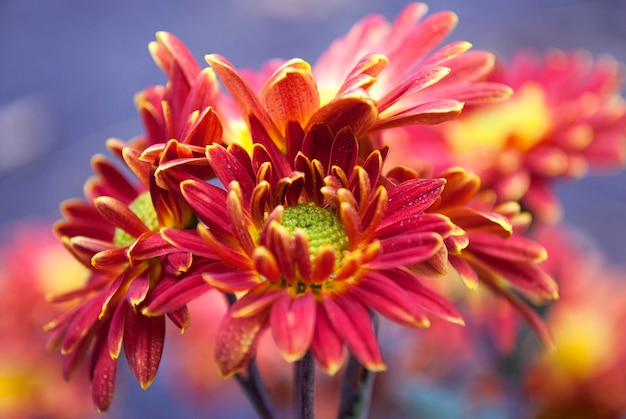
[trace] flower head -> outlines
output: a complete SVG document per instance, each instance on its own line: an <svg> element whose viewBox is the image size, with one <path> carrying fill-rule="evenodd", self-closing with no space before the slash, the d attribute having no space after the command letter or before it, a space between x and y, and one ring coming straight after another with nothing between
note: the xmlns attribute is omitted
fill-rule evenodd
<svg viewBox="0 0 626 419"><path fill-rule="evenodd" d="M561 226L541 229L538 234L554 257L546 262L546 267L557 279L563 290L562 299L547 312L546 320L554 334L557 345L555 350L540 354L526 370L525 383L526 396L539 409L538 417L567 417L575 414L596 417L621 417L626 411L626 384L624 372L626 368L626 348L623 331L623 323L626 318L626 291L623 266L612 266L592 247L579 237Z"/></svg>
<svg viewBox="0 0 626 419"><path fill-rule="evenodd" d="M166 240L180 248L216 260L205 263L203 277L215 288L240 295L221 322L216 339L215 353L218 370L227 377L246 367L254 356L256 344L262 332L268 328L284 358L290 361L298 360L309 350L323 369L332 374L341 366L344 344L370 370L384 369L369 310L374 310L404 326L423 327L429 324L425 311L461 323L455 310L444 300L423 286L409 268L431 257L441 248L444 238L459 231L445 216L423 213L439 196L445 182L441 179L415 180L387 188L381 174L385 149L374 151L361 164L357 164L358 144L350 129L346 128L335 135L327 125L315 126L298 140L292 138L286 155L281 153L273 142L254 143L252 157L239 145L233 144L226 149L217 145L207 147L207 157L224 188L194 180L184 181L180 188L201 222L196 233L165 229L162 233Z"/></svg>
<svg viewBox="0 0 626 419"><path fill-rule="evenodd" d="M467 42L458 42L446 45L428 55L456 26L457 16L450 12L443 12L421 20L427 9L425 4L410 4L392 25L379 16L371 16L356 24L349 34L334 43L313 67L302 59L294 59L281 63L274 61L266 68L274 70L264 83L257 76L239 72L223 57L215 54L207 55L206 59L231 94L245 124L250 125L250 119L256 120L283 151L287 140L296 123L305 132L318 123L326 123L334 133L348 125L358 139L380 129L418 123L438 123L454 118L460 113L464 103L475 103L505 99L511 94L510 88L502 84L482 82L481 78L494 66L492 54L480 51L470 54L465 52L472 46ZM243 142L249 148L249 135L243 138L225 138L226 142Z"/></svg>
<svg viewBox="0 0 626 419"><path fill-rule="evenodd" d="M163 227L184 228L194 224L195 218L182 199L156 185L151 164L139 160L139 152L131 147L123 147L118 141L110 141L109 145L117 156L121 156L142 182L134 183L128 180L120 169L102 156L93 157L92 164L97 175L88 181L85 187L86 201L71 200L64 203L61 208L65 218L55 224L54 231L73 255L90 270L89 279L83 287L54 297L53 301L74 303L74 308L48 324L47 328L51 333L51 345L57 347L66 355L64 375L69 377L85 353L90 352L90 372L93 384L93 399L98 410L107 410L112 400L118 358L123 345L126 358L133 373L143 388L148 387L154 379L162 353L165 329L165 313L155 316L146 316L141 310L157 296L177 283L177 278L191 266L191 255L173 247L161 239L159 229ZM179 305L166 314L178 327L185 328L189 321L183 300ZM209 288L202 282L194 295L198 295Z"/></svg>
<svg viewBox="0 0 626 419"><path fill-rule="evenodd" d="M511 202L496 205L494 193L480 193L480 178L460 168L452 168L439 175L446 180L446 186L438 200L429 207L426 212L444 215L465 232L465 236L450 236L445 239L445 246L435 258L422 265L428 268L426 274L438 273L443 275L451 266L472 290L482 283L507 300L526 318L544 342L552 344L551 336L542 319L527 303L530 302L536 305L544 304L558 297L558 288L551 276L547 274L540 264L548 257L545 248L535 241L523 236L531 221L530 215L520 211L519 203ZM392 169L388 176L399 181L418 178L417 173L402 167Z"/></svg>
<svg viewBox="0 0 626 419"><path fill-rule="evenodd" d="M604 56L593 58L582 52L569 53L553 50L541 56L525 52L518 53L509 63L499 60L489 77L491 81L505 83L514 89L515 93L508 101L495 105L470 107L456 120L440 126L415 126L387 133L383 140L396 145L389 159L396 164L429 165L435 172L458 165L477 173L482 181L482 188L496 190L498 202L519 201L541 221L555 222L560 218L560 206L552 190L555 179L572 179L584 176L590 169L606 169L622 166L626 161L626 104L620 94L619 66L614 59Z"/></svg>

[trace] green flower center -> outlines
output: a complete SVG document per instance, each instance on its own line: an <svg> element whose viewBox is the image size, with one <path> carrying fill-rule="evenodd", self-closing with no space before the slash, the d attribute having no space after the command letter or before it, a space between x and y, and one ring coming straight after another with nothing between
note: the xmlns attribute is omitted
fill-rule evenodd
<svg viewBox="0 0 626 419"><path fill-rule="evenodd" d="M150 230L155 231L159 230L159 225L156 212L152 203L150 193L147 191L138 196L129 206L132 212L138 216ZM113 243L117 246L122 247L130 246L136 239L121 228L116 228L113 239Z"/></svg>
<svg viewBox="0 0 626 419"><path fill-rule="evenodd" d="M335 250L337 259L339 260L342 252L348 248L348 238L345 230L340 220L330 211L314 205L306 204L300 204L298 205L285 208L281 224L292 234L298 227L303 229L307 233L309 244L309 249L311 256L316 255L319 250L325 246L332 246Z"/></svg>

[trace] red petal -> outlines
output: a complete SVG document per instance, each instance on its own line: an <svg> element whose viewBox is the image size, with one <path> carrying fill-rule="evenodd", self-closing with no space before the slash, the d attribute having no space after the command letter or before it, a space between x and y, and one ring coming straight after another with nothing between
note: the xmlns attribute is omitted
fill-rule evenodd
<svg viewBox="0 0 626 419"><path fill-rule="evenodd" d="M308 350L312 340L315 328L316 310L316 303L312 293L308 292L295 297L285 292L275 301L272 307L270 317L270 325L273 337L282 355L287 361L292 362L302 358Z"/></svg>
<svg viewBox="0 0 626 419"><path fill-rule="evenodd" d="M375 334L373 329L372 320L367 310L359 303L350 297L337 295L333 296L324 295L322 303L330 321L336 331L346 343L350 350L359 361L368 369L372 371L383 371L385 368Z"/></svg>
<svg viewBox="0 0 626 419"><path fill-rule="evenodd" d="M93 356L95 363L92 374L92 398L96 409L100 412L104 412L108 410L113 398L116 375L117 361L111 357L108 347L104 344L99 344L94 350Z"/></svg>
<svg viewBox="0 0 626 419"><path fill-rule="evenodd" d="M118 228L120 228L132 236L137 237L143 233L149 231L148 227L144 223L139 217L124 204L116 199L106 196L102 196L95 199L94 202L96 208L102 216Z"/></svg>
<svg viewBox="0 0 626 419"><path fill-rule="evenodd" d="M153 317L148 317L137 313L129 306L127 306L125 319L124 336L124 350L127 361L133 374L144 390L149 387L155 377L161 358L163 349L165 330L165 319L163 316Z"/></svg>
<svg viewBox="0 0 626 419"><path fill-rule="evenodd" d="M325 311L322 307L318 305L316 311L315 329L311 345L311 351L317 362L324 371L329 375L333 375L341 368L343 353L343 344L342 340L336 332Z"/></svg>
<svg viewBox="0 0 626 419"><path fill-rule="evenodd" d="M397 186L388 190L389 201L386 213L386 216L393 216L400 217L397 212L407 215L415 213L419 213L424 211L431 206L436 199L442 192L445 181L438 179L428 179L426 180L418 179L403 182Z"/></svg>
<svg viewBox="0 0 626 419"><path fill-rule="evenodd" d="M393 321L401 325L409 327L428 327L430 323L424 314L410 299L410 298L404 290L382 274L375 271L369 271L364 274L354 286L350 286L349 291L354 298L366 306L378 312Z"/></svg>
<svg viewBox="0 0 626 419"><path fill-rule="evenodd" d="M440 295L425 287L420 282L415 276L408 272L403 270L387 271L387 276L399 286L407 291L412 304L416 304L423 309L437 316L453 323L463 325L464 322L461 316L451 303Z"/></svg>
<svg viewBox="0 0 626 419"><path fill-rule="evenodd" d="M367 264L368 267L376 269L395 268L419 263L429 259L436 253L443 244L443 241L440 235L435 233L410 233L380 240L382 248L382 254L372 261Z"/></svg>

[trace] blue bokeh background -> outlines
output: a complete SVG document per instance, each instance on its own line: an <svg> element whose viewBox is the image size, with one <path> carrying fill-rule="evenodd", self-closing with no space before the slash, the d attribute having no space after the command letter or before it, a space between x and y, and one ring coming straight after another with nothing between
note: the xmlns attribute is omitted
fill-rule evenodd
<svg viewBox="0 0 626 419"><path fill-rule="evenodd" d="M165 83L165 78L152 61L146 47L158 30L167 30L181 38L202 64L204 54L215 52L224 55L237 66L259 67L266 59L300 57L313 62L334 38L347 32L351 25L366 14L376 12L393 19L408 2L395 0L274 0L184 1L110 0L101 2L70 0L41 1L33 0L1 0L0 5L0 227L5 227L16 220L31 217L58 218L58 204L66 198L82 196L82 184L91 174L89 159L94 153L105 153L104 140L110 137L129 139L142 130L133 102L133 94L148 85ZM519 47L572 49L585 48L594 54L609 53L626 64L626 0L432 0L430 10L454 10L461 21L449 40L467 39L477 48L492 50L506 57ZM609 176L593 176L558 188L565 207L565 221L590 235L613 262L626 260L626 175L618 174ZM165 407L158 377L155 386L143 394L135 384L122 384L113 403L131 417L169 417L172 410Z"/></svg>

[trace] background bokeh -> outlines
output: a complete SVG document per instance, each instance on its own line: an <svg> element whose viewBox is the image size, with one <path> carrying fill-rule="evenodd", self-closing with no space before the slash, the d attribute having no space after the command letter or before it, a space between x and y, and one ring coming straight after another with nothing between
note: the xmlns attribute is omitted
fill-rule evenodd
<svg viewBox="0 0 626 419"><path fill-rule="evenodd" d="M332 40L348 31L352 24L368 13L381 13L392 20L408 2L395 0L274 0L186 1L111 0L104 2L13 0L0 0L0 227L2 231L17 221L35 217L53 220L58 217L58 204L65 199L82 195L82 184L91 174L89 159L95 153L106 153L103 141L110 137L129 139L140 132L141 125L133 104L133 95L147 85L165 83L165 77L153 63L146 47L157 30L167 30L181 38L201 63L204 54L215 52L222 54L238 67L259 67L266 59L298 57L313 62ZM609 53L626 64L626 0L434 0L429 3L431 11L454 10L461 21L449 41L463 39L471 41L475 48L488 49L506 57L519 48L528 47L541 51L551 47L567 50L583 48L594 54ZM606 176L593 176L559 187L566 221L593 238L611 261L626 261L626 173ZM134 382L119 381L112 418L124 411L124 417L170 417L174 407L168 405L161 377L157 376L154 386L144 394Z"/></svg>

